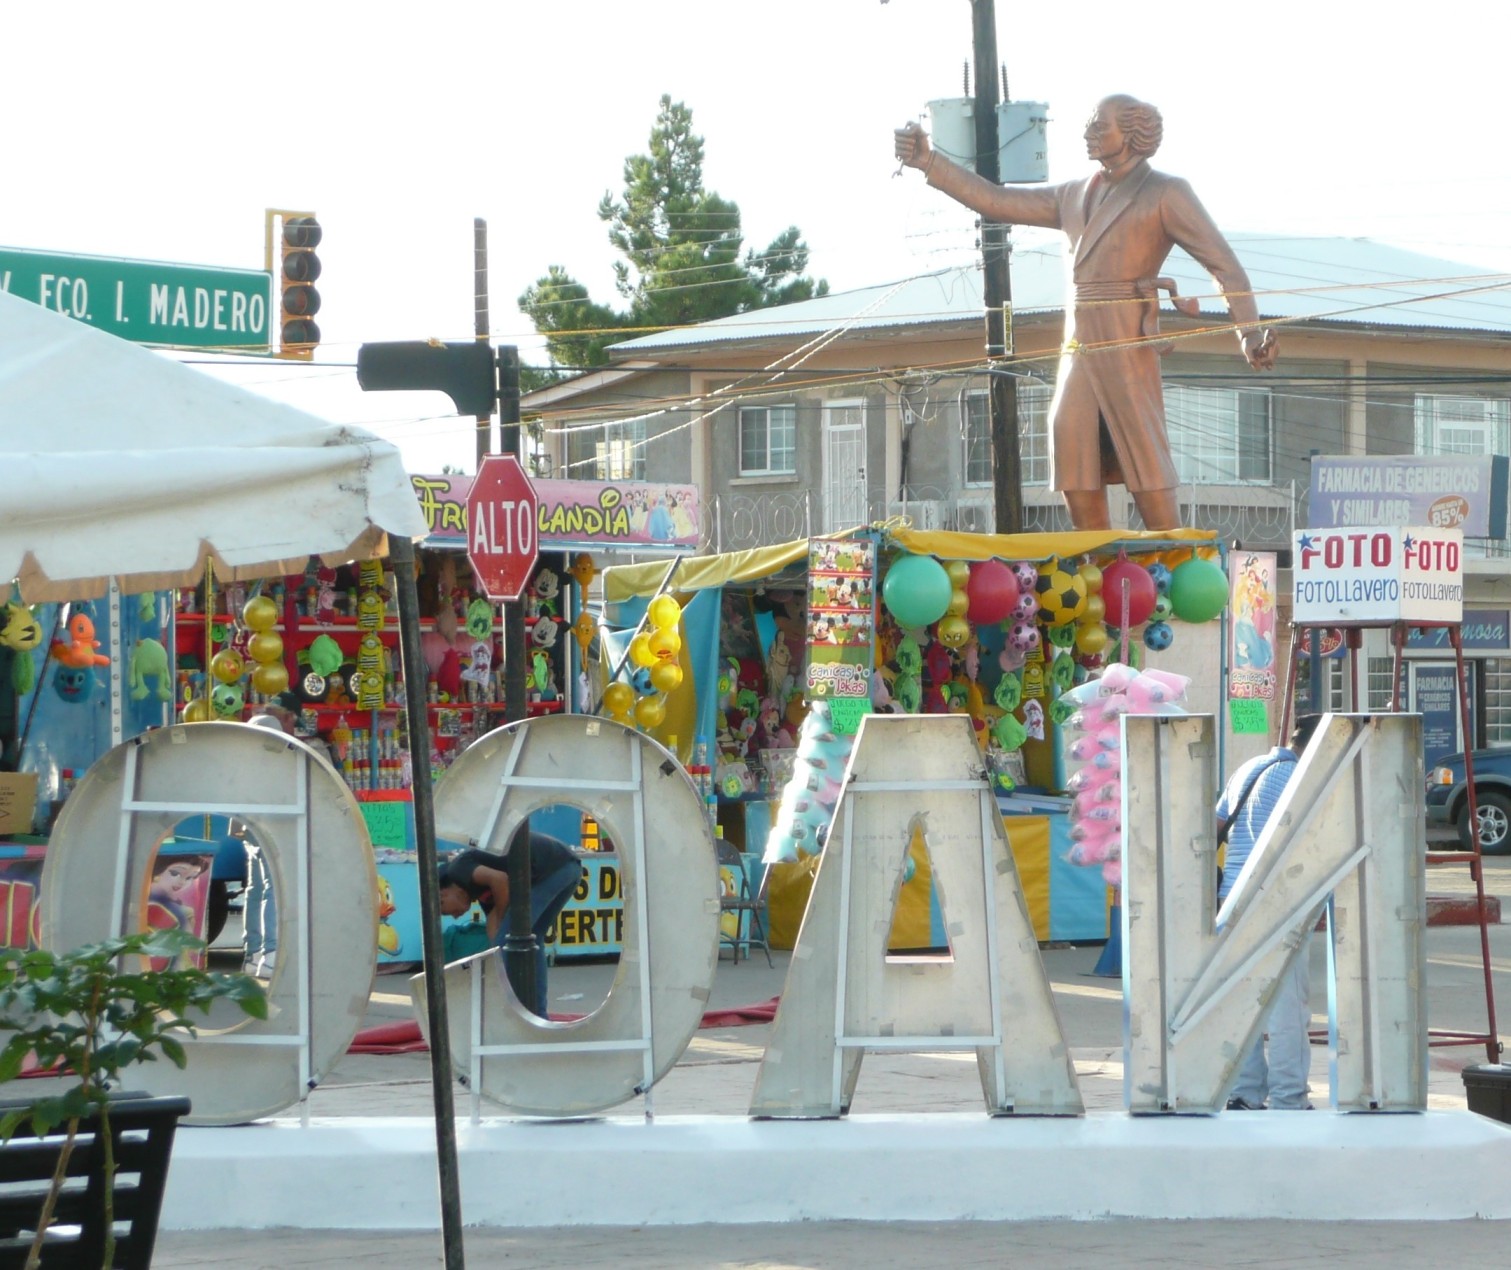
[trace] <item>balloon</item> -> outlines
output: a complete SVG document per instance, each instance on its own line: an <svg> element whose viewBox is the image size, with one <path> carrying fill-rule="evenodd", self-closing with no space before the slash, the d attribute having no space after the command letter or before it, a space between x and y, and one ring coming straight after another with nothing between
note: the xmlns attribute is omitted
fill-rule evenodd
<svg viewBox="0 0 1511 1270"><path fill-rule="evenodd" d="M632 688L626 683L615 681L605 689L603 700L604 707L613 717L626 720L635 695Z"/></svg>
<svg viewBox="0 0 1511 1270"><path fill-rule="evenodd" d="M1037 594L1032 588L1021 592L1019 598L1010 617L1013 621L1033 623L1038 616L1039 604Z"/></svg>
<svg viewBox="0 0 1511 1270"><path fill-rule="evenodd" d="M1032 621L1019 621L1014 623L1009 633L1008 639L1012 647L1025 654L1040 646L1040 635L1037 627Z"/></svg>
<svg viewBox="0 0 1511 1270"><path fill-rule="evenodd" d="M671 660L654 665L650 670L650 680L656 690L665 693L675 691L683 682L683 674L681 666Z"/></svg>
<svg viewBox="0 0 1511 1270"><path fill-rule="evenodd" d="M1152 651L1162 651L1169 648L1173 641L1173 631L1167 622L1150 622L1145 629L1143 638L1145 646Z"/></svg>
<svg viewBox="0 0 1511 1270"><path fill-rule="evenodd" d="M648 619L656 630L666 630L676 627L681 616L681 607L673 597L665 593L654 598L648 606Z"/></svg>
<svg viewBox="0 0 1511 1270"><path fill-rule="evenodd" d="M650 650L650 634L642 630L631 641L628 651L630 660L634 665L642 667L650 667L656 664L658 660L655 653Z"/></svg>
<svg viewBox="0 0 1511 1270"><path fill-rule="evenodd" d="M650 672L647 668L638 667L629 673L628 681L633 690L640 696L650 695L654 690Z"/></svg>
<svg viewBox="0 0 1511 1270"><path fill-rule="evenodd" d="M680 651L682 643L680 636L674 629L662 628L657 630L648 638L648 648L658 661L674 659Z"/></svg>
<svg viewBox="0 0 1511 1270"><path fill-rule="evenodd" d="M1174 614L1174 605L1168 593L1162 592L1157 595L1155 604L1149 618L1154 621L1168 621Z"/></svg>
<svg viewBox="0 0 1511 1270"><path fill-rule="evenodd" d="M1108 642L1106 628L1099 623L1080 624L1076 629L1075 642L1078 651L1088 656L1097 655L1105 649Z"/></svg>
<svg viewBox="0 0 1511 1270"><path fill-rule="evenodd" d="M970 624L962 617L953 615L944 617L938 624L937 632L940 642L949 648L961 648L969 641L971 633Z"/></svg>
<svg viewBox="0 0 1511 1270"><path fill-rule="evenodd" d="M1020 593L1017 579L1012 570L1003 562L993 559L980 562L972 567L966 588L969 604L966 616L975 625L989 625L1006 620L1013 611Z"/></svg>
<svg viewBox="0 0 1511 1270"><path fill-rule="evenodd" d="M1223 570L1214 562L1194 556L1181 564L1173 571L1170 589L1170 597L1177 617L1190 623L1204 622L1216 617L1228 603L1228 580Z"/></svg>
<svg viewBox="0 0 1511 1270"><path fill-rule="evenodd" d="M289 688L289 677L285 665L280 661L257 664L253 670L251 678L251 685L255 691L265 696L273 696Z"/></svg>
<svg viewBox="0 0 1511 1270"><path fill-rule="evenodd" d="M208 721L211 717L210 703L204 697L197 697L185 705L180 717L184 723L194 723Z"/></svg>
<svg viewBox="0 0 1511 1270"><path fill-rule="evenodd" d="M958 617L964 617L968 611L970 602L967 592L962 589L955 589L951 591L947 609L947 616Z"/></svg>
<svg viewBox="0 0 1511 1270"><path fill-rule="evenodd" d="M1099 624L1105 621L1105 603L1099 593L1089 593L1085 607L1077 620L1084 624ZM1098 582L1100 586L1100 571L1098 571Z"/></svg>
<svg viewBox="0 0 1511 1270"><path fill-rule="evenodd" d="M283 640L276 631L259 631L250 639L248 650L254 661L267 663L279 660L283 653Z"/></svg>
<svg viewBox="0 0 1511 1270"><path fill-rule="evenodd" d="M1101 569L1092 562L1086 562L1079 567L1078 572L1084 582L1088 595L1098 595L1103 587L1103 574Z"/></svg>
<svg viewBox="0 0 1511 1270"><path fill-rule="evenodd" d="M1103 571L1103 585L1101 593L1109 623L1119 627L1139 626L1148 619L1156 600L1157 590L1147 570L1128 560L1125 553L1120 552L1117 560ZM1127 590L1126 609L1124 595L1125 585Z"/></svg>
<svg viewBox="0 0 1511 1270"><path fill-rule="evenodd" d="M239 717L244 706L244 695L240 685L222 682L212 688L211 703L214 714L221 718Z"/></svg>
<svg viewBox="0 0 1511 1270"><path fill-rule="evenodd" d="M882 600L894 619L905 629L914 629L930 625L946 615L952 590L949 576L944 567L931 557L905 554L892 563L883 582Z"/></svg>
<svg viewBox="0 0 1511 1270"><path fill-rule="evenodd" d="M277 623L279 615L277 604L270 597L259 595L247 601L243 608L242 617L243 625L255 631L269 630Z"/></svg>
<svg viewBox="0 0 1511 1270"><path fill-rule="evenodd" d="M233 649L222 649L212 657L210 667L212 675L220 682L226 684L236 682L245 672L245 659Z"/></svg>
<svg viewBox="0 0 1511 1270"><path fill-rule="evenodd" d="M1169 567L1157 559L1146 567L1158 592L1167 592L1171 584L1172 575Z"/></svg>
<svg viewBox="0 0 1511 1270"><path fill-rule="evenodd" d="M1020 592L1032 592L1036 589L1038 578L1038 569L1035 564L1025 561L1020 561L1011 566L1012 570L1019 587Z"/></svg>
<svg viewBox="0 0 1511 1270"><path fill-rule="evenodd" d="M948 563L945 567L953 589L963 590L967 587L971 572L970 565L964 561L956 560Z"/></svg>
<svg viewBox="0 0 1511 1270"><path fill-rule="evenodd" d="M650 729L657 727L662 723L665 717L665 704L659 697L645 697L638 701L634 708L634 714L637 724L643 728Z"/></svg>

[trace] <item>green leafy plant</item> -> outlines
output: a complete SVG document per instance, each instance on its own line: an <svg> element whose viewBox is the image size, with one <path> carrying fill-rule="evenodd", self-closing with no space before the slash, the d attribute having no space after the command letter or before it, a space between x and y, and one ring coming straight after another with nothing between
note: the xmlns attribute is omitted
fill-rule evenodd
<svg viewBox="0 0 1511 1270"><path fill-rule="evenodd" d="M17 1078L30 1054L41 1068L73 1075L78 1082L59 1093L49 1092L0 1118L0 1140L8 1141L23 1127L41 1137L64 1125L67 1136L40 1215L27 1267L38 1266L43 1240L65 1181L67 1167L81 1120L97 1117L104 1154L105 1267L114 1260L113 1183L115 1169L109 1119L110 1093L125 1068L163 1056L182 1069L189 1059L181 1038L196 1033L189 1012L207 1012L215 999L233 999L250 1017L267 1018L267 1001L261 985L247 975L208 972L183 962L184 955L204 949L204 943L181 929L136 932L57 954L41 950L0 949L0 1033L10 1033L0 1054L0 1084Z"/></svg>

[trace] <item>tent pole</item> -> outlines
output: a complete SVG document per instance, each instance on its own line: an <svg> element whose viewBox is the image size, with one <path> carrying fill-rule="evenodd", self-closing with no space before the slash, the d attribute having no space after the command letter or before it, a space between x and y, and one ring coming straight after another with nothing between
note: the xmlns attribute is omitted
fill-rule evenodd
<svg viewBox="0 0 1511 1270"><path fill-rule="evenodd" d="M400 536L389 538L398 601L401 657L404 676L408 742L411 758L421 911L422 949L442 1216L443 1244L446 1270L463 1270L464 1257L451 1060L444 979L444 962L433 795L430 774L430 736L413 541Z"/></svg>

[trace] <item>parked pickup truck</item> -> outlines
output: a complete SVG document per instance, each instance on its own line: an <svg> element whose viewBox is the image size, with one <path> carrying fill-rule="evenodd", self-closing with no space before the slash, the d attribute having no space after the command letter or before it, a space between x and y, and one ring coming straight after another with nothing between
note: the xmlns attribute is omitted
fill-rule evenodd
<svg viewBox="0 0 1511 1270"><path fill-rule="evenodd" d="M1486 854L1511 853L1511 747L1474 750L1472 756L1481 851ZM1470 833L1464 753L1449 756L1427 774L1426 817L1429 824L1450 825L1456 828L1464 849L1473 849Z"/></svg>

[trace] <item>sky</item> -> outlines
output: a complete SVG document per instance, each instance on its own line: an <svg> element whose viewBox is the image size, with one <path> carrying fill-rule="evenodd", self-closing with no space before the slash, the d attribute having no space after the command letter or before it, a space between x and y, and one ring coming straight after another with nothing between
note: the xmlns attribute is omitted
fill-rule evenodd
<svg viewBox="0 0 1511 1270"><path fill-rule="evenodd" d="M972 217L893 162L891 129L924 114L927 101L964 95L963 66L971 60L971 0L770 0L755 6L704 0L578 0L575 4L448 0L407 7L326 1L302 6L167 0L115 5L12 5L0 95L8 120L0 246L261 269L265 208L315 211L324 227L320 349L311 365L251 360L215 373L333 420L363 424L401 446L410 471L472 470L475 427L437 393L363 393L355 386L355 350L363 341L473 337L473 220L488 222L491 337L543 362L542 344L514 301L552 263L566 267L602 302L619 305L599 198L621 192L624 157L644 151L662 93L687 105L705 145L704 184L740 205L747 246L759 248L796 223L810 248L809 272L839 292L976 261ZM1080 130L1099 97L1125 91L1157 104L1166 122L1157 168L1187 177L1224 230L1374 238L1489 271L1511 270L1511 164L1489 141L1506 138L1504 9L1472 0L1407 11L1304 0L1233 6L1172 0L1157 6L1088 0L1056 6L996 0L998 48L1012 98L1048 102L1051 181L1088 172Z"/></svg>

